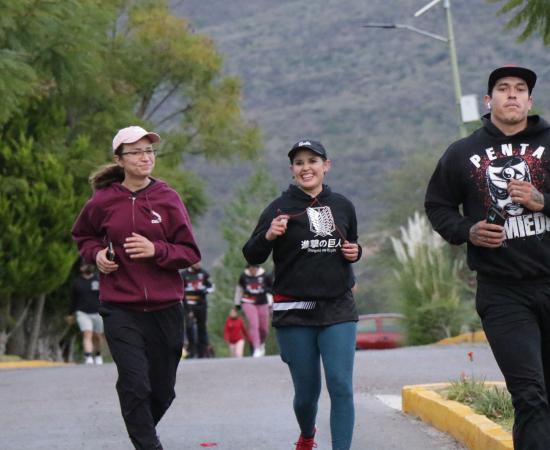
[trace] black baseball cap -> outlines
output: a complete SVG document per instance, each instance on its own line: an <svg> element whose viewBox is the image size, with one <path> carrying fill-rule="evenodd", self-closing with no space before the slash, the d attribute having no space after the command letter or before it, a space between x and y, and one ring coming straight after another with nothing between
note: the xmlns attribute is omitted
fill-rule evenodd
<svg viewBox="0 0 550 450"><path fill-rule="evenodd" d="M534 71L526 68L512 65L508 65L506 66L500 67L492 71L489 77L488 82L488 88L487 95L490 96L495 85L498 80L505 77L516 77L521 79L525 81L530 95L536 83L537 77Z"/></svg>
<svg viewBox="0 0 550 450"><path fill-rule="evenodd" d="M290 161L292 162L294 156L297 151L302 149L306 149L310 150L318 155L325 160L327 159L327 153L323 145L318 141L307 139L302 139L293 145L291 149L288 154Z"/></svg>

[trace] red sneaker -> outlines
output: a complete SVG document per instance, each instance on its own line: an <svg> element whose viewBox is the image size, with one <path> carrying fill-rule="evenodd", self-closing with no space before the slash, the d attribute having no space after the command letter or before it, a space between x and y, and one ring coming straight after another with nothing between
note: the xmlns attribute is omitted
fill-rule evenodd
<svg viewBox="0 0 550 450"><path fill-rule="evenodd" d="M308 438L304 438L302 434L300 434L299 440L294 444L296 445L295 450L310 450L314 448L317 448L317 445L314 440L314 437Z"/></svg>

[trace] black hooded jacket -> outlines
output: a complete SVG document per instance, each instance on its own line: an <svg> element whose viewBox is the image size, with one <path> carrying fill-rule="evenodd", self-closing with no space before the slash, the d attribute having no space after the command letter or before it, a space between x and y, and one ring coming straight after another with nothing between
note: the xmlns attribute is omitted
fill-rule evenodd
<svg viewBox="0 0 550 450"><path fill-rule="evenodd" d="M272 251L275 269L273 289L275 293L299 300L323 300L339 298L351 288L354 282L350 262L345 259L341 251L345 239L352 243L357 243L357 224L355 210L353 204L343 196L332 192L328 186L323 185L323 190L317 197L313 198L292 184L287 190L264 210L254 231L243 249L244 256L250 264L263 264ZM285 234L270 242L264 237L273 219L282 213L290 216Z"/></svg>
<svg viewBox="0 0 550 450"><path fill-rule="evenodd" d="M490 120L490 114L482 118L483 126L467 137L452 144L441 158L429 183L425 199L425 210L435 230L447 241L457 245L467 242L468 266L478 272L478 278L506 281L537 280L550 281L550 236L545 236L550 229L550 125L538 116L529 116L527 128L514 135L506 137ZM507 215L505 226L506 240L500 248L492 249L472 245L468 240L471 226L484 219L491 204L495 204L506 211ZM530 182L544 195L545 205L543 211L535 212L512 202L506 190L507 182L512 178Z"/></svg>

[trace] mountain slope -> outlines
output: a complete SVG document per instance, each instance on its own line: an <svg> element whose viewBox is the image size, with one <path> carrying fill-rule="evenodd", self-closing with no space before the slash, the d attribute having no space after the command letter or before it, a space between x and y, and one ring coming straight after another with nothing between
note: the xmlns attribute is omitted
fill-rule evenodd
<svg viewBox="0 0 550 450"><path fill-rule="evenodd" d="M440 154L457 135L454 99L448 49L444 43L404 30L381 30L361 28L364 22L392 22L405 23L446 36L446 22L441 3L416 20L411 17L427 0L351 0L347 1L325 0L185 0L174 5L177 13L188 18L198 31L210 35L226 59L226 71L243 79L245 115L260 124L264 132L265 158L282 189L290 182L286 153L294 142L303 137L318 138L326 145L334 167L327 179L334 189L350 197L356 203L361 233L370 232L387 209L381 198L388 177L392 170L407 164L409 155L413 153ZM477 94L480 101L485 92L488 73L496 66L508 63L524 64L543 74L535 92L535 103L541 111L550 110L550 78L543 75L550 59L537 38L522 44L515 43L516 32L504 31L505 17L496 17L498 7L479 0L453 0L452 6L456 42L463 94ZM214 166L199 159L189 161L187 165L202 175L209 184L213 207L197 228L200 240L205 241L207 254L212 258L220 254L220 240L214 236L217 221L235 183L250 172L249 164Z"/></svg>

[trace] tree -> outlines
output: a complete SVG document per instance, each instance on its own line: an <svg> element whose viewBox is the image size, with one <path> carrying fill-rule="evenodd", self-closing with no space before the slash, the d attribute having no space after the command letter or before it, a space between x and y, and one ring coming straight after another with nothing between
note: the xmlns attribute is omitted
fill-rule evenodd
<svg viewBox="0 0 550 450"><path fill-rule="evenodd" d="M547 1L544 0L487 0L491 3L501 3L504 1L504 4L499 11L499 14L505 14L520 8L514 17L507 22L507 29L516 29L523 25L526 26L518 39L521 43L536 33L540 33L545 45L550 45L550 9Z"/></svg>
<svg viewBox="0 0 550 450"><path fill-rule="evenodd" d="M172 15L165 0L68 0L61 2L26 0L11 2L0 0L0 70L0 142L5 143L0 178L2 211L6 212L0 235L0 257L11 265L0 276L0 304L11 311L0 324L0 336L13 336L17 329L23 346L17 346L17 354L32 353L37 342L23 342L39 332L43 311L55 314L44 302L56 303L46 295L62 284L77 256L70 238L70 227L90 191L88 177L91 171L111 157L110 140L116 129L133 123L160 130L165 140L157 174L167 179L182 195L193 217L207 208L203 185L193 173L179 171L186 154L202 154L209 158L254 157L261 145L257 127L243 120L240 108L240 82L235 78L221 74L223 60L208 37L194 33L187 21ZM25 164L36 165L36 179L21 169ZM57 186L49 177L51 173L60 179ZM44 185L50 188L51 196L41 192ZM46 214L46 209L55 212L62 207L64 213ZM35 323L24 322L27 314ZM52 272L52 260L58 264Z"/></svg>
<svg viewBox="0 0 550 450"><path fill-rule="evenodd" d="M62 283L66 278L74 259L74 249L67 233L74 217L66 212L74 210L75 202L71 176L66 174L63 166L51 153L43 152L31 141L23 139L10 145L5 143L0 148L0 227L3 231L0 264L2 271L0 277L0 355L4 352L7 341L13 331L17 329L26 316L31 304L36 300L38 312L43 310L44 296ZM36 338L31 344L31 350L36 348ZM41 320L41 313L34 320Z"/></svg>
<svg viewBox="0 0 550 450"><path fill-rule="evenodd" d="M260 147L258 127L243 120L240 109L240 82L234 77L222 75L222 59L209 38L193 32L188 22L171 14L166 0L70 0L63 2L37 2L33 0L20 0L16 5L9 1L0 20L1 67L12 68L1 76L0 92L7 100L0 105L1 137L17 139L21 134L33 138L38 146L43 142L56 142L54 147L70 169L75 169L75 186L84 199L89 193L87 181L90 171L110 157L110 141L115 129L133 123L162 130L164 141L161 174L170 177L181 163L185 154L202 154L209 158L255 157ZM192 196L186 195L191 215L204 211L205 201L194 202ZM88 140L88 147L78 154L72 150L74 142Z"/></svg>
<svg viewBox="0 0 550 450"><path fill-rule="evenodd" d="M246 262L242 253L242 248L254 229L262 211L276 195L276 190L273 180L265 168L257 166L247 182L238 190L234 199L227 207L224 212L224 219L221 226L227 247L220 264L214 268L214 278L216 282L216 290L210 303L209 320L209 333L212 338L218 355L222 347L225 352L225 345L223 341L223 324L233 304L235 287L240 274L246 266ZM267 351L274 346L267 343ZM266 268L270 267L268 262Z"/></svg>

